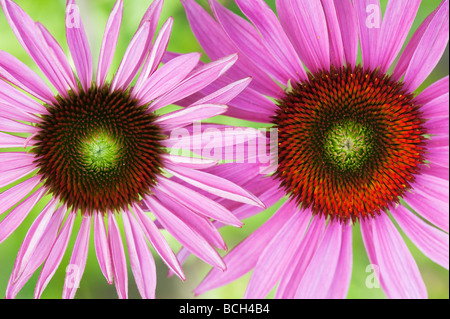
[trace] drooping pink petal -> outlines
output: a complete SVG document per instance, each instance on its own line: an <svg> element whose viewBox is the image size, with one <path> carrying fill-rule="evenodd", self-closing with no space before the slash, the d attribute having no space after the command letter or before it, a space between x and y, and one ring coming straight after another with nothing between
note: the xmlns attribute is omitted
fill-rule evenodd
<svg viewBox="0 0 450 319"><path fill-rule="evenodd" d="M148 54L148 48L147 41L149 37L150 31L150 23L146 21L139 29L131 41L123 57L122 61L116 74L111 84L111 90L113 91L119 89L127 88L132 81L141 67L140 60Z"/></svg>
<svg viewBox="0 0 450 319"><path fill-rule="evenodd" d="M201 259L215 267L224 270L225 266L220 256L205 239L195 232L181 220L161 204L157 199L152 196L148 196L145 201L153 213L165 229L169 231L173 237L177 239L180 243Z"/></svg>
<svg viewBox="0 0 450 319"><path fill-rule="evenodd" d="M89 248L89 244L91 225L92 216L86 213L83 217L79 232L74 246L69 264L69 271L66 272L66 276L64 285L62 299L73 299L79 286L85 267Z"/></svg>
<svg viewBox="0 0 450 319"><path fill-rule="evenodd" d="M365 68L375 69L377 66L377 48L380 40L379 36L382 19L381 12L381 8L379 0L355 0L354 3L357 15L359 28L359 34L363 64Z"/></svg>
<svg viewBox="0 0 450 319"><path fill-rule="evenodd" d="M438 264L447 269L449 268L449 235L438 229L428 224L415 215L402 205L395 208L391 208L391 213L401 228L407 236L425 255Z"/></svg>
<svg viewBox="0 0 450 319"><path fill-rule="evenodd" d="M144 83L156 70L160 64L163 57L166 51L169 42L172 29L173 25L173 19L171 16L163 25L154 42L153 46L141 72L138 78L135 86L133 90L139 91Z"/></svg>
<svg viewBox="0 0 450 319"><path fill-rule="evenodd" d="M73 212L68 215L68 217L59 234L46 260L42 269L35 288L34 296L35 300L40 298L44 290L52 278L59 266L67 248L68 243L72 232L74 222L77 214Z"/></svg>
<svg viewBox="0 0 450 319"><path fill-rule="evenodd" d="M403 66L403 63L407 63L407 67L405 71L405 75L403 80L405 83L405 88L412 92L416 90L425 80L434 68L441 58L447 45L449 36L449 27L448 23L449 15L449 2L445 0L430 21L426 21L424 25L424 29L417 30L424 33L419 33L420 40L409 47L406 48L396 67L396 71ZM409 50L415 51L411 56Z"/></svg>
<svg viewBox="0 0 450 319"><path fill-rule="evenodd" d="M5 78L8 81L46 103L51 103L54 99L54 95L51 90L39 76L26 65L7 52L0 51L0 76Z"/></svg>
<svg viewBox="0 0 450 319"><path fill-rule="evenodd" d="M118 226L115 216L112 212L108 212L108 223L109 239L112 259L115 284L117 292L119 299L128 299L128 283L127 264L122 240Z"/></svg>
<svg viewBox="0 0 450 319"><path fill-rule="evenodd" d="M96 85L101 88L105 82L110 67L115 53L121 25L123 14L123 0L118 0L115 4L111 12L106 25L102 42L101 46L97 72Z"/></svg>
<svg viewBox="0 0 450 319"><path fill-rule="evenodd" d="M341 223L336 222L328 224L323 238L304 273L301 281L296 291L295 298L316 299L322 299L326 297L332 285L338 264L339 259L342 246L342 238L343 228ZM339 274L342 275L348 276L348 274Z"/></svg>
<svg viewBox="0 0 450 319"><path fill-rule="evenodd" d="M379 65L381 73L386 73L400 51L413 23L422 0L401 0L399 1L392 1L388 2L386 10L383 19L379 36L380 40L378 43L377 56L378 58L377 65Z"/></svg>
<svg viewBox="0 0 450 319"><path fill-rule="evenodd" d="M203 172L190 169L167 165L166 170L170 173L194 186L198 187L213 194L226 198L240 202L259 206L265 208L264 204L256 197L245 190L241 187L222 178Z"/></svg>
<svg viewBox="0 0 450 319"><path fill-rule="evenodd" d="M29 163L29 164L21 166L22 167L12 167L14 168L6 167L2 167L5 165L0 164L0 188L9 185L22 178L30 174L31 173L36 170L36 167L34 163Z"/></svg>
<svg viewBox="0 0 450 319"><path fill-rule="evenodd" d="M160 179L159 185L159 189L181 204L186 206L195 212L202 215L225 223L233 226L242 227L242 222L238 219L229 211L224 207L215 201L211 200L205 196L169 179Z"/></svg>
<svg viewBox="0 0 450 319"><path fill-rule="evenodd" d="M306 74L299 58L276 16L266 3L262 0L235 0L240 9L255 26L261 34L268 49L288 70L292 79L297 80L306 79Z"/></svg>
<svg viewBox="0 0 450 319"><path fill-rule="evenodd" d="M40 176L34 176L18 184L5 191L0 194L0 215L2 214L11 208L26 196L39 184L40 180Z"/></svg>
<svg viewBox="0 0 450 319"><path fill-rule="evenodd" d="M444 179L429 175L425 174L421 174L416 176L416 181L414 186L414 190L428 195L433 198L449 203L449 195L448 191L449 187L449 181Z"/></svg>
<svg viewBox="0 0 450 319"><path fill-rule="evenodd" d="M284 1L277 1L277 9L279 13L280 20L287 35L294 46L299 57L310 71L314 73L320 69L329 69L330 65L330 51L327 24L323 8L320 0L304 1L298 1L286 0Z"/></svg>
<svg viewBox="0 0 450 319"><path fill-rule="evenodd" d="M224 285L231 282L247 273L256 266L258 260L261 252L284 225L286 221L290 219L295 214L299 214L298 209L279 209L267 222L260 227L234 248L224 257L224 261L227 266L227 272L222 272L216 269L212 269L205 278L195 290L196 296L207 291Z"/></svg>
<svg viewBox="0 0 450 319"><path fill-rule="evenodd" d="M378 216L370 220L361 222L361 224L368 224L361 228L365 244L368 251L371 263L377 266L379 270L380 283L384 291L389 298L411 298L416 299L427 298L427 291L419 270L415 261L408 249L401 236L387 215L383 213ZM370 227L371 231L366 230Z"/></svg>
<svg viewBox="0 0 450 319"><path fill-rule="evenodd" d="M85 30L80 15L79 8L76 4L75 0L67 0L66 11L66 33L67 41L75 66L79 80L85 92L91 87L93 71L92 56Z"/></svg>
<svg viewBox="0 0 450 319"><path fill-rule="evenodd" d="M343 226L341 249L337 267L335 272L333 281L329 290L326 297L328 299L343 299L347 296L350 285L352 274L352 259L353 255L352 240L352 224L347 224Z"/></svg>
<svg viewBox="0 0 450 319"><path fill-rule="evenodd" d="M168 62L160 68L147 79L145 81L140 89L138 90L133 89L133 94L144 104L149 103L156 98L158 98L177 86L182 81L183 81L199 62L200 57L200 53L191 53L182 55Z"/></svg>
<svg viewBox="0 0 450 319"><path fill-rule="evenodd" d="M155 100L150 106L151 110L156 110L160 108L174 103L204 88L221 76L237 61L237 55L231 55L205 65L194 71L190 76L180 83L177 87L161 97Z"/></svg>
<svg viewBox="0 0 450 319"><path fill-rule="evenodd" d="M107 236L103 214L99 212L95 212L93 217L94 221L94 241L97 259L101 270L107 281L110 286L113 282L113 269L110 249Z"/></svg>
<svg viewBox="0 0 450 319"><path fill-rule="evenodd" d="M142 210L138 205L134 205L133 207L136 217L140 224L147 237L152 244L155 249L170 269L175 273L183 280L185 280L185 276L183 271L177 258L173 252L171 248L164 237L161 233L157 228L153 222Z"/></svg>
<svg viewBox="0 0 450 319"><path fill-rule="evenodd" d="M127 209L122 215L123 222L127 243L131 267L137 286L142 298L149 299L155 299L156 279L156 270L154 260L147 244L145 236L133 215Z"/></svg>
<svg viewBox="0 0 450 319"><path fill-rule="evenodd" d="M220 115L226 112L228 108L226 105L208 104L203 104L194 106L184 109L166 114L159 117L154 122L160 124L162 128L168 131L175 128L186 126L192 124L197 121L201 121L216 116Z"/></svg>
<svg viewBox="0 0 450 319"><path fill-rule="evenodd" d="M68 210L63 206L55 211L51 210L50 215L51 215L48 223L46 223L44 231L40 234L35 233L37 242L35 246L31 251L25 242L21 247L18 254L18 258L25 253L30 252L30 258L27 259L26 263L19 264L19 259L17 259L7 287L6 296L8 299L15 298L17 294L26 283L45 260L48 256L55 241L59 230L63 221L65 214ZM44 221L41 219L37 226L43 226ZM17 271L19 266L23 266L19 274ZM21 263L25 260L21 259ZM34 227L36 223L31 226Z"/></svg>
<svg viewBox="0 0 450 319"><path fill-rule="evenodd" d="M37 203L41 200L44 195L46 191L43 187L33 194L26 199L9 213L0 223L0 244L6 239L18 228L29 213Z"/></svg>
<svg viewBox="0 0 450 319"><path fill-rule="evenodd" d="M311 218L311 214L303 212L300 214L295 214L287 221L283 227L273 238L262 252L257 263L247 287L244 298L255 299L265 298L270 291L280 279L286 269L289 262L296 251L296 246L292 243L300 243ZM297 204L293 201L288 201L283 205L283 209L296 210Z"/></svg>
<svg viewBox="0 0 450 319"><path fill-rule="evenodd" d="M321 242L325 230L326 224L325 218L319 218L312 218L310 226L306 232L305 236L299 244L294 256L291 260L282 278L281 279L276 292L275 298L280 299L293 299L306 270L316 251L318 246Z"/></svg>

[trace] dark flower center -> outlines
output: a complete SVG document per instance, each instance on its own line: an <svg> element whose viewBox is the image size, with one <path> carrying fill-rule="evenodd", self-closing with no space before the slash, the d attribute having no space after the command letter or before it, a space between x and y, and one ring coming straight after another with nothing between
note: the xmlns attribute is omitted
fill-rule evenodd
<svg viewBox="0 0 450 319"><path fill-rule="evenodd" d="M288 194L305 208L310 208L314 213L345 221L374 216L398 201L409 188L424 161L425 147L426 143L424 121L419 110L420 106L415 104L413 96L405 91L402 84L392 81L389 76L357 67L336 69L311 74L306 82L297 84L278 103L279 108L273 122L278 130L279 143L278 168L275 174Z"/></svg>
<svg viewBox="0 0 450 319"><path fill-rule="evenodd" d="M110 92L108 85L101 88L93 87L87 92L81 91L77 94L71 93L68 98L57 97L57 104L47 105L49 114L43 116L38 126L40 130L34 138L37 142L33 150L42 179L52 193L74 209L79 209L84 213L115 211L120 211L150 192L151 187L155 186L162 167L162 158L163 148L160 143L163 138L160 127L154 123L157 115L148 111L148 105L141 105L135 100L131 99L129 92L120 91Z"/></svg>

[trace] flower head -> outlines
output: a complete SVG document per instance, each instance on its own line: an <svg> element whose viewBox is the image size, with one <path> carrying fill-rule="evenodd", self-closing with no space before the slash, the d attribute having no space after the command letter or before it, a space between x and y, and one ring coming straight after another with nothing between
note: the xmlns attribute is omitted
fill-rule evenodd
<svg viewBox="0 0 450 319"><path fill-rule="evenodd" d="M277 285L275 297L280 298L342 298L347 295L352 271L352 228L359 225L370 261L387 296L393 298L422 298L428 295L418 267L391 217L418 248L433 261L448 270L448 76L432 84L418 95L416 91L436 66L448 43L448 27L449 3L445 0L425 19L400 54L419 7L420 1L389 1L383 18L379 0L300 1L276 0L277 16L263 0L234 0L246 19L226 9L215 0L209 0L213 18L193 0L184 0L184 4L193 32L210 58L215 59L236 51L240 59L227 75L228 81L243 76L252 76L253 80L247 89L229 105L228 115L252 121L271 124L278 129L277 165L269 176L261 176L258 169L250 170L251 164L239 164L246 173L242 182L269 206L282 200L283 204L268 221L224 257L228 270L222 273L213 269L195 291L201 293L233 281L253 269L245 294L247 298L263 298ZM244 205L234 209L235 215L243 219L260 211ZM228 172L210 169L230 179L237 178ZM360 47L362 62L357 58Z"/></svg>
<svg viewBox="0 0 450 319"><path fill-rule="evenodd" d="M0 242L4 241L22 222L38 203L44 203L45 207L32 224L19 251L7 288L6 297L13 298L38 268L42 265L34 296L40 297L65 255L76 218L82 219L68 266L63 293L64 298L74 298L86 264L92 223L97 260L109 284L115 283L119 298L126 298L128 293L127 264L118 216L121 216L131 267L141 297L150 298L155 296L156 277L155 264L147 242L148 240L171 270L184 280L185 276L179 262L158 228L165 228L183 245L207 263L224 269L223 261L213 246L226 250L226 245L211 223L211 218L238 227L243 224L226 208L203 195L198 189L235 201L263 205L256 197L237 185L201 170L216 165L216 161L174 155L169 151L178 137L171 134L174 129L188 130L192 123L221 114L227 110L226 103L247 86L251 79L242 79L224 90L186 108L170 112L157 111L197 92L215 81L236 62L236 54L208 64L199 63L199 53L184 54L159 67L169 40L174 19L168 18L153 41L163 4L162 0L153 1L143 18L125 53L117 71L110 82L108 75L117 43L123 12L123 0L118 0L112 10L106 26L95 77L89 44L75 1L68 0L66 12L66 36L76 73L72 68L60 45L43 25L34 21L12 0L0 0L2 9L16 37L52 85L54 91L28 67L8 53L0 50L0 148L0 187L7 187L0 195L0 214L5 214L0 223ZM157 221L147 215L151 210ZM189 136L190 141L197 137Z"/></svg>

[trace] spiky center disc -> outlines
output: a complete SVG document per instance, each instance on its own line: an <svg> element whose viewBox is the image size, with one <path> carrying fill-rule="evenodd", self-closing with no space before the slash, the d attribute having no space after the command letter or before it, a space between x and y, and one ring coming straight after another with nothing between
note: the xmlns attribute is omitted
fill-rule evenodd
<svg viewBox="0 0 450 319"><path fill-rule="evenodd" d="M309 76L308 81L295 85L278 104L279 108L274 119L274 125L278 128L279 146L278 159L279 165L275 175L291 197L304 207L309 207L313 212L343 221L374 216L395 202L405 194L424 160L424 156L426 140L424 136L425 132L419 106L414 104L413 96L404 90L401 83L394 82L387 76L376 71L367 71L358 67L353 69L348 68L334 69L328 72L322 71Z"/></svg>
<svg viewBox="0 0 450 319"><path fill-rule="evenodd" d="M69 207L90 213L94 211L104 212L121 210L150 192L151 187L156 186L156 179L162 168L162 155L163 149L159 141L163 138L160 128L154 123L156 116L147 110L147 105L140 105L136 100L132 100L128 92L120 91L110 92L109 87L99 88L93 87L87 92L71 93L69 98L57 97L57 103L48 106L49 115L44 115L38 126L40 131L34 138L37 142L33 150L39 171L46 185L53 194L60 197Z"/></svg>

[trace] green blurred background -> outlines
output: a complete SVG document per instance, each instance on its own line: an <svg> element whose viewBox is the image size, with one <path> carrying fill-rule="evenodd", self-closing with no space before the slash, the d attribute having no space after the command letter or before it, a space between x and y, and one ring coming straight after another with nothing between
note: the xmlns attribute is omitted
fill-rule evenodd
<svg viewBox="0 0 450 319"><path fill-rule="evenodd" d="M192 256L188 260L184 266L187 279L184 283L176 277L167 278L167 268L155 253L158 275L157 298L194 298L192 291L209 270L209 266ZM43 23L61 44L65 51L68 52L65 36L65 0L17 0L16 2L35 20ZM84 25L87 31L95 63L98 57L104 28L110 12L114 4L115 0L78 0ZM191 31L181 4L179 0L166 0L159 24L160 27L169 16L174 16L174 26L168 50L182 53L202 51ZM44 204L40 203L30 214L21 226L4 242L0 245L0 298L4 297L7 283L13 267L15 258L24 237L34 218L40 211ZM368 275L365 271L369 262L362 243L359 227L355 227L353 246L354 250L354 263L349 298L386 298L380 288L368 289L364 283ZM76 298L117 298L115 287L108 285L100 271L95 254L92 237L86 268ZM449 298L449 276L448 271L436 265L426 257L404 236L417 262L427 287L430 298ZM121 58L151 0L124 0L124 16L117 50L111 70L117 70ZM9 52L25 63L38 73L42 74L17 41L7 23L3 13L0 13L0 49ZM265 221L281 203L246 221L242 229L226 227L221 230L229 248L233 247ZM65 268L68 263L79 223L74 226L74 232L66 254L60 267L41 298L61 298L64 280ZM241 298L250 274L226 286L207 293L196 298ZM448 74L448 46L445 54L437 68L418 91ZM415 30L429 13L439 4L441 0L423 0L412 29ZM32 298L39 272L40 268L19 293L18 298ZM129 298L140 298L130 268L129 270ZM233 0L220 0L228 7L238 12ZM170 236L166 236L176 252L180 246ZM246 125L250 123L226 119L227 123L234 125ZM274 9L275 0L265 0ZM383 13L388 1L382 0ZM198 1L205 5L206 0ZM204 61L209 60L204 56Z"/></svg>

